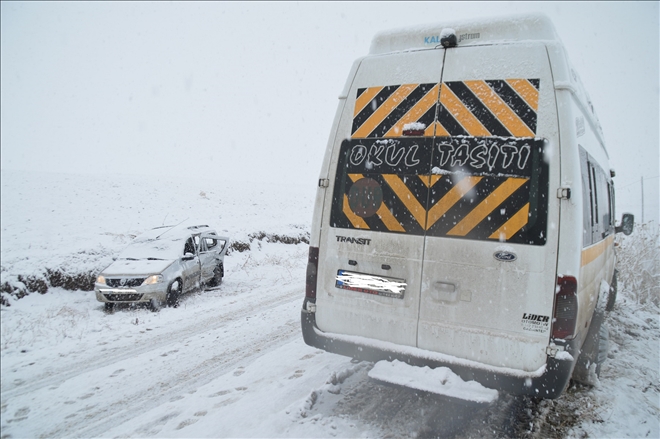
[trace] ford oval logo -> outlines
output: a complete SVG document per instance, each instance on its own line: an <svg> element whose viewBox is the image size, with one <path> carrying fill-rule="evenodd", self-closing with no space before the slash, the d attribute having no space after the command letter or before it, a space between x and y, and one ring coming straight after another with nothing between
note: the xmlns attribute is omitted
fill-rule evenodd
<svg viewBox="0 0 660 439"><path fill-rule="evenodd" d="M498 251L494 253L494 258L498 260L498 261L507 262L511 262L516 261L517 257L514 253L503 251Z"/></svg>

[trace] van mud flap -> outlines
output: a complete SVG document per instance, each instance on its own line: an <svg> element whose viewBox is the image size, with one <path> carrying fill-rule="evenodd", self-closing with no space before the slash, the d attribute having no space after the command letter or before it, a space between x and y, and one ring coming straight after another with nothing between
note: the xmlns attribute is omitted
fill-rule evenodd
<svg viewBox="0 0 660 439"><path fill-rule="evenodd" d="M465 381L446 367L432 369L427 366L423 367L413 366L397 360L390 362L381 360L368 372L368 376L374 380L388 384L398 385L451 398L479 404L490 403L498 399L498 391L484 386L474 381Z"/></svg>
<svg viewBox="0 0 660 439"><path fill-rule="evenodd" d="M436 368L447 367L464 381L475 381L487 388L499 390L516 395L523 395L548 399L558 398L568 385L575 362L547 357L546 365L534 372L526 372L496 367L460 359L413 347L401 346L392 343L352 336L324 333L316 325L315 313L308 311L304 305L301 314L301 322L303 337L306 344L327 351L362 361L377 363L382 360L391 361L397 360L412 366ZM571 343L564 348L576 359L577 351Z"/></svg>

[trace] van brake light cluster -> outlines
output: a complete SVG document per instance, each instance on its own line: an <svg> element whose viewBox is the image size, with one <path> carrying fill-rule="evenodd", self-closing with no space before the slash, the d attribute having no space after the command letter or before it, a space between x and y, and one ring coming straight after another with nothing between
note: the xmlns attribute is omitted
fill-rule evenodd
<svg viewBox="0 0 660 439"><path fill-rule="evenodd" d="M578 303L577 300L577 281L575 277L571 276L559 276L557 282L554 315L553 313L552 337L555 339L572 339L574 333L577 320Z"/></svg>

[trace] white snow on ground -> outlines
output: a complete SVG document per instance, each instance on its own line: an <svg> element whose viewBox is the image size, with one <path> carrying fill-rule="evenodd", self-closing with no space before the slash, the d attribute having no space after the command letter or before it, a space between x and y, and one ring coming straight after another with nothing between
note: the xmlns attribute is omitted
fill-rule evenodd
<svg viewBox="0 0 660 439"><path fill-rule="evenodd" d="M639 305L627 295L619 296L615 309L606 317L610 333L608 361L602 367L599 385L583 392L580 409L586 420L570 431L570 437L587 437L660 438L660 321L658 310Z"/></svg>
<svg viewBox="0 0 660 439"><path fill-rule="evenodd" d="M257 181L218 182L209 179L143 178L135 176L89 176L1 171L1 281L18 285L17 275L41 276L46 268L79 272L101 270L134 236L153 227L196 218L235 240L251 243L251 250L227 255L225 279L219 287L184 297L179 308L164 308L155 314L144 307L122 307L108 315L91 292L49 288L46 294L33 293L0 308L1 420L2 437L349 437L418 436L423 418L431 413L422 408L395 431L380 412L370 416L352 409L362 402L356 392L364 388L383 401L370 399L372 414L378 405L392 407L394 394L368 384L371 366L309 347L301 340L300 319L308 245L275 243L249 236L258 232L303 237L309 230L316 181L289 184ZM573 401L583 421L568 432L573 437L659 437L659 364L660 326L657 307L639 304L623 290L615 309L608 317L613 351L603 368L600 385L595 389L573 388L554 404ZM410 391L401 403L409 407L424 397Z"/></svg>

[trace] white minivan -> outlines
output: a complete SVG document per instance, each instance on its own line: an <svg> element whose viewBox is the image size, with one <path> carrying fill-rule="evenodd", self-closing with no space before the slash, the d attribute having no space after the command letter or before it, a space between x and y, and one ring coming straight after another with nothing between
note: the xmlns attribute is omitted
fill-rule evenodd
<svg viewBox="0 0 660 439"><path fill-rule="evenodd" d="M541 14L459 22L382 32L373 39L369 55L355 61L340 99L323 162L313 215L302 324L306 344L365 361L398 360L416 366L449 367L462 378L511 393L556 399L571 379L593 384L605 355L606 328L601 324L604 309L613 307L616 288L614 233L631 233L634 217L625 213L620 227L615 227L613 176L599 123L589 99L550 21Z"/></svg>

